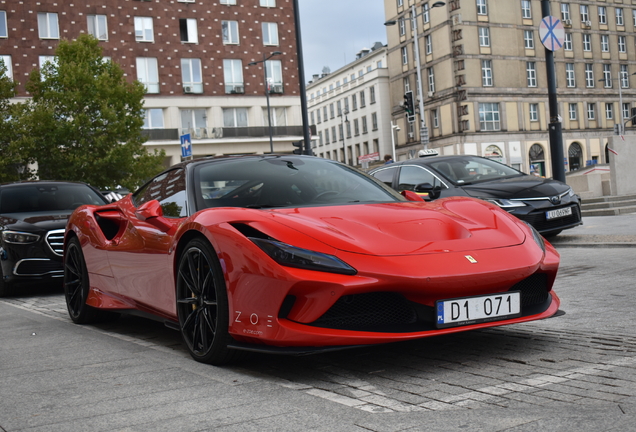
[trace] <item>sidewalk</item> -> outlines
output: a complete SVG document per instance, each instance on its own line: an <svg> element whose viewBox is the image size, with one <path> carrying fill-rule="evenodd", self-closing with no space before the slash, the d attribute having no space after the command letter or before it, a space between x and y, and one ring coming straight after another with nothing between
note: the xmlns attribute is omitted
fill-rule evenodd
<svg viewBox="0 0 636 432"><path fill-rule="evenodd" d="M548 239L556 248L565 247L636 247L636 214L626 214L617 216L606 216L584 217L582 225L572 229L566 230L557 236Z"/></svg>

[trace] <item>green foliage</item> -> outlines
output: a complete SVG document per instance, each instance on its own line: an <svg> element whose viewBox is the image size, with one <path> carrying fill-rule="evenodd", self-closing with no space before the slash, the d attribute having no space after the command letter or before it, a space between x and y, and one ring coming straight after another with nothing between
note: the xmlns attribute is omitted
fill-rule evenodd
<svg viewBox="0 0 636 432"><path fill-rule="evenodd" d="M144 113L143 106L144 86L137 81L128 83L120 66L110 61L104 61L99 43L94 37L83 34L75 41L61 41L56 51L56 62L48 62L40 69L33 70L26 85L27 91L33 96L21 109L16 120L24 131L17 139L17 144L30 160L37 160L38 178L43 179L82 181L99 188L114 188L118 185L133 189L146 179L162 169L163 152L148 153L143 146L144 139L141 134Z"/></svg>

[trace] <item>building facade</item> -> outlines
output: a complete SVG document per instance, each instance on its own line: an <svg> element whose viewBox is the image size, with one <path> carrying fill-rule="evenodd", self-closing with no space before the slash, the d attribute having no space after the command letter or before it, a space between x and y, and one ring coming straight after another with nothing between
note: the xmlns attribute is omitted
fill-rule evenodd
<svg viewBox="0 0 636 432"><path fill-rule="evenodd" d="M412 15L416 21L424 103L423 119L428 129L429 146L445 154L472 154L494 158L524 171L551 177L550 159L548 90L545 50L539 38L539 26L542 19L541 2L526 0L447 0L442 7L432 7L435 2L416 0L385 0L386 20L395 20L398 25L387 27L388 53L393 119L400 127L397 140L398 160L412 157L425 146L420 139L420 117L413 123L407 122L402 105L403 95L409 90L419 98L419 85L417 80ZM617 124L630 118L635 93L636 79L630 76L636 72L636 0L582 0L578 1L550 1L551 15L561 20L566 28L563 47L554 54L559 115L562 124L564 162L566 173L591 164L607 162L607 142ZM631 133L629 121L626 133Z"/></svg>
<svg viewBox="0 0 636 432"><path fill-rule="evenodd" d="M317 138L312 143L313 151L316 156L348 163L354 166L365 166L376 163L387 154L392 154L391 139L391 99L389 93L389 72L387 66L387 48L380 43L376 43L373 49L363 49L356 56L356 60L332 73L315 75L306 88L307 94L309 123L316 126Z"/></svg>
<svg viewBox="0 0 636 432"><path fill-rule="evenodd" d="M148 149L164 149L167 155L166 166L178 162L181 154L180 135L191 134L193 156L270 152L268 112L271 116L274 152L292 152L291 142L302 138L302 123L292 2L285 0L113 0L70 2L54 0L1 0L0 5L0 55L14 80L20 83L16 101L28 97L24 85L31 71L49 61L55 61L54 52L60 39L72 40L82 33L92 34L99 40L105 57L120 64L129 81L136 79L145 84L147 91L145 98L146 117L144 126ZM269 92L270 111L267 109L266 86Z"/></svg>

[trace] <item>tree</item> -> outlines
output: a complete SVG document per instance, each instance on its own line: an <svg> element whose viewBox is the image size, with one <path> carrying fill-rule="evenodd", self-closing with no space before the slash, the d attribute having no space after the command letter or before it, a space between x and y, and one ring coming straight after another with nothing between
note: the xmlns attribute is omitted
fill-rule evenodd
<svg viewBox="0 0 636 432"><path fill-rule="evenodd" d="M56 60L45 64L31 73L26 88L33 98L26 102L19 116L19 123L25 131L18 139L19 146L30 158L37 161L37 174L40 179L83 181L99 188L114 188L120 185L132 189L162 169L163 152L148 153L143 146L144 139L141 133L144 118L143 99L145 87L137 81L128 83L119 64L104 59L97 39L84 33L75 41L61 41L56 50Z"/></svg>

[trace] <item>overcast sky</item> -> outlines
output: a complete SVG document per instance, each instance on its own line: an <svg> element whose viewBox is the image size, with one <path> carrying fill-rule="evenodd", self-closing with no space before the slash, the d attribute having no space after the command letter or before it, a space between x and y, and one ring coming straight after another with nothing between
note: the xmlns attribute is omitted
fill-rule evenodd
<svg viewBox="0 0 636 432"><path fill-rule="evenodd" d="M357 52L364 48L371 48L375 42L387 43L383 0L299 0L305 77L307 81L311 80L312 75L321 73L325 65L333 72L348 63L353 61Z"/></svg>

